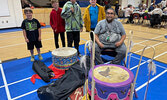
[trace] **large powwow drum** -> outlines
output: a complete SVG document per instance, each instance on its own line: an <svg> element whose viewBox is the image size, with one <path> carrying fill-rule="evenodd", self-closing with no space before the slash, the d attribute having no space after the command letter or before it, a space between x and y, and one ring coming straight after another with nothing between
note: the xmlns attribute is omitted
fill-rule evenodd
<svg viewBox="0 0 167 100"><path fill-rule="evenodd" d="M72 65L77 62L78 58L77 54L77 50L74 48L66 47L62 47L64 48L59 48L52 51L52 61L54 66L59 69L67 69Z"/></svg>
<svg viewBox="0 0 167 100"><path fill-rule="evenodd" d="M129 100L130 92L130 86L134 79L134 76L132 72L128 69L122 66L111 64L101 64L103 65L99 65L95 66L94 71L95 89L95 97L94 95L95 100ZM89 72L88 81L88 92L91 96L91 90L92 72L92 68Z"/></svg>

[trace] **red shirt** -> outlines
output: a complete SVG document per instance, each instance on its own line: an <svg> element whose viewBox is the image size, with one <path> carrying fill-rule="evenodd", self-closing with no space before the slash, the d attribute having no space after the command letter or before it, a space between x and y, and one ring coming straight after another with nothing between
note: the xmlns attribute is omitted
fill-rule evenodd
<svg viewBox="0 0 167 100"><path fill-rule="evenodd" d="M56 32L54 31L54 33L59 34L57 33L64 32L65 32L65 23L64 19L61 18L61 15L62 9L60 8L59 7L57 11L54 9L53 8L50 14L50 25L52 28L54 30L56 29Z"/></svg>

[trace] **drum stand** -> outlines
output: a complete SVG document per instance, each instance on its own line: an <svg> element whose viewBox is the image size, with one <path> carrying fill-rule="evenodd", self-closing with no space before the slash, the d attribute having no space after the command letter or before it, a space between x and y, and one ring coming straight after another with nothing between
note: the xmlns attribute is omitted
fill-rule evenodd
<svg viewBox="0 0 167 100"><path fill-rule="evenodd" d="M81 59L81 64L84 64L85 68L85 80L87 80L87 72L86 61L87 47L90 53L90 65L91 63L90 67L92 68L92 83L91 87L92 85L91 90L91 100L94 100L94 91L95 87L94 74L94 66L95 52L95 35L93 31L91 31L93 34L93 40L94 41L90 40L85 43L85 49L84 47L85 51L84 49L85 53L85 54ZM87 86L88 88L87 84L88 85L86 81L85 84L85 90L84 88L86 96L86 100L88 99L87 96Z"/></svg>
<svg viewBox="0 0 167 100"><path fill-rule="evenodd" d="M94 92L95 86L94 73L94 66L95 52L95 35L93 31L92 30L93 36L93 44L91 50L91 61L92 75L92 81L91 94L91 100L94 100Z"/></svg>
<svg viewBox="0 0 167 100"><path fill-rule="evenodd" d="M84 100L86 99L87 100L88 99L87 96L88 98L87 93L88 84L87 77L88 76L87 73L88 73L86 64L87 60L86 62L87 58L86 60L87 51L87 47L88 49L91 53L91 49L93 48L91 48L93 43L91 42L93 41L89 40L85 43L85 48L84 49L85 55L81 57L81 61L80 59L81 63L80 62L81 66L80 64L81 67L83 63L85 67L85 89L84 87L85 92L85 96L86 96ZM90 58L90 60L91 60L91 59Z"/></svg>
<svg viewBox="0 0 167 100"><path fill-rule="evenodd" d="M155 48L151 46L145 46L141 54L140 60L138 66L136 74L134 81L131 85L131 91L130 96L130 100L133 100L133 94L136 82L139 70L141 62L143 55L144 52L147 47L152 48L154 52L152 58L151 57L151 62L149 63L154 64L152 62L154 58L155 54ZM149 79L150 81L150 75L152 68L153 67L149 68L149 74L147 86L145 93L145 95L144 100L146 100L147 93L148 89Z"/></svg>
<svg viewBox="0 0 167 100"><path fill-rule="evenodd" d="M128 37L128 41L127 46L128 50L126 52L125 63L125 67L127 63L127 58L128 54L131 50L133 46L133 40L132 42L133 35L133 31L131 29L129 32L130 35ZM129 56L128 65L127 64L129 70L130 67L130 60L132 52L131 54L130 52Z"/></svg>
<svg viewBox="0 0 167 100"><path fill-rule="evenodd" d="M127 52L126 52L126 57L125 57L125 65L127 64L127 59L128 59L128 65L127 66L128 66L128 69L130 69L130 61L131 59L130 60L132 53L129 54L129 57L127 58L129 52L130 52L133 46L133 42L132 39L133 39L133 31L131 30L129 32L130 35L128 36L127 48L128 48ZM138 96L135 89L134 89L135 97L138 98ZM126 66L125 66L126 67Z"/></svg>

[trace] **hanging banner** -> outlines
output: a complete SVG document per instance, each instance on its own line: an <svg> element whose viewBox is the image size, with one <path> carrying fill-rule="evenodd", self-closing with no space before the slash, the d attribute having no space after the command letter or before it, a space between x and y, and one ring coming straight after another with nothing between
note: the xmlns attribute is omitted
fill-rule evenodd
<svg viewBox="0 0 167 100"><path fill-rule="evenodd" d="M9 10L8 4L8 0L0 0L0 17L7 16L9 16L10 15Z"/></svg>

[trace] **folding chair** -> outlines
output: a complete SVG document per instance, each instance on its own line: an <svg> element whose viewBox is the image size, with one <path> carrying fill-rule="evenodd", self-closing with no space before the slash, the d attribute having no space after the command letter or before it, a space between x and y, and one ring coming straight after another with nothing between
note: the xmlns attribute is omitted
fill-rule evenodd
<svg viewBox="0 0 167 100"><path fill-rule="evenodd" d="M142 16L143 18L143 22L142 20L143 24L149 24L150 16L151 18L150 14L146 13L145 12Z"/></svg>
<svg viewBox="0 0 167 100"><path fill-rule="evenodd" d="M140 16L140 14L138 13L133 13L133 19L136 24L136 20L137 20L137 24L139 24Z"/></svg>
<svg viewBox="0 0 167 100"><path fill-rule="evenodd" d="M116 58L117 53L114 48L107 48L109 49L104 49L101 53L101 57L104 62L108 62L112 60L112 58L113 60L115 56ZM123 59L120 64L121 65L125 66L126 67L125 61ZM110 60L106 59L107 58L103 56L106 55L110 57Z"/></svg>

